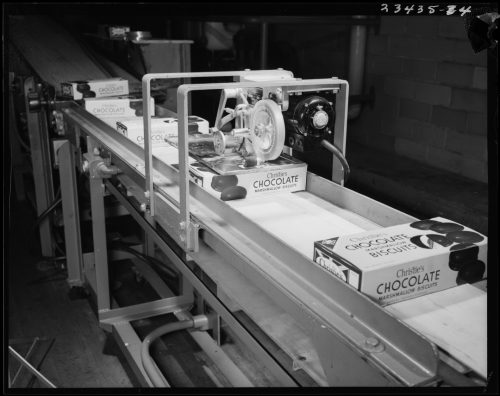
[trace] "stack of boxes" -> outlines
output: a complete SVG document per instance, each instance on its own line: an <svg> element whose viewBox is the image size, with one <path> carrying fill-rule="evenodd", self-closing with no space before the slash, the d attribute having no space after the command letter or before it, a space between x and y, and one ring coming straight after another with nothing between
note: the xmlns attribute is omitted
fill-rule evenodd
<svg viewBox="0 0 500 396"><path fill-rule="evenodd" d="M140 96L129 94L128 80L120 78L110 78L112 79L77 81L62 83L61 89L63 96L83 102L85 109L90 113L99 118L140 146L144 145L143 101ZM165 139L177 136L177 119L170 117L156 117L154 99L151 98L151 139L153 146L167 146ZM198 117L189 117L189 131L205 134L209 132L208 121Z"/></svg>

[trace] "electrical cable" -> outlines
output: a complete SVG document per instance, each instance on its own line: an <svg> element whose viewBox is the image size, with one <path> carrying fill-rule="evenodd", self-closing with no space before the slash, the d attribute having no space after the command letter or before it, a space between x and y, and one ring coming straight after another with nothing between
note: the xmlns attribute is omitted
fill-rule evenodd
<svg viewBox="0 0 500 396"><path fill-rule="evenodd" d="M345 157L342 152L337 146L332 143L331 143L326 140L322 140L321 145L331 152L334 156L338 158L341 163L343 169L344 175L344 182L346 182L349 177L350 173L350 168L348 163Z"/></svg>
<svg viewBox="0 0 500 396"><path fill-rule="evenodd" d="M141 351L141 359L143 367L154 386L159 387L165 387L170 385L163 380L163 376L155 363L149 353L150 345L158 338L172 332L194 327L194 320L191 319L167 324L156 329L147 335L142 342Z"/></svg>

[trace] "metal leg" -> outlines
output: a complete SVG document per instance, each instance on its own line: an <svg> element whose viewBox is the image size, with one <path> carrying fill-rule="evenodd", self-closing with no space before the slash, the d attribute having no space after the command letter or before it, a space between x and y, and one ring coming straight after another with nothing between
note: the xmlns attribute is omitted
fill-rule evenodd
<svg viewBox="0 0 500 396"><path fill-rule="evenodd" d="M68 140L58 149L59 169L64 227L64 232L66 252L66 258L68 273L68 282L70 286L82 286L84 280L82 272L83 266L83 260L81 242L79 210L73 147Z"/></svg>
<svg viewBox="0 0 500 396"><path fill-rule="evenodd" d="M146 233L150 234L158 246L180 271L186 279L186 285L188 281L195 289L199 291L210 305L221 317L234 332L276 377L278 382L277 385L284 386L297 386L297 384L285 371L237 320L207 287L192 271L174 252L145 218L139 214L120 192L110 183L107 182L108 189L129 211L132 216L144 230Z"/></svg>
<svg viewBox="0 0 500 396"><path fill-rule="evenodd" d="M94 251L96 282L97 306L99 312L110 310L110 301L109 278L107 253L106 232L105 222L104 199L104 190L103 179L96 176L91 176L90 181L91 206L92 214L92 224Z"/></svg>
<svg viewBox="0 0 500 396"><path fill-rule="evenodd" d="M14 183L16 196L19 201L24 201L26 198L23 177L24 160L18 139L18 130L15 115L13 93L14 73L9 73L9 136L11 152L11 159Z"/></svg>
<svg viewBox="0 0 500 396"><path fill-rule="evenodd" d="M139 382L144 387L153 387L153 384L149 378L143 367L141 357L141 348L142 344L139 338L129 322L123 322L112 326L113 333L118 342L117 343Z"/></svg>
<svg viewBox="0 0 500 396"><path fill-rule="evenodd" d="M38 215L48 208L54 199L52 176L52 171L50 157L48 133L45 116L43 113L36 113L30 111L28 103L28 93L36 89L33 76L25 79L24 89L27 124L29 133L35 190L36 200L36 209ZM40 237L42 256L53 256L53 240L50 223L50 219L46 218L41 223L39 227L40 231Z"/></svg>

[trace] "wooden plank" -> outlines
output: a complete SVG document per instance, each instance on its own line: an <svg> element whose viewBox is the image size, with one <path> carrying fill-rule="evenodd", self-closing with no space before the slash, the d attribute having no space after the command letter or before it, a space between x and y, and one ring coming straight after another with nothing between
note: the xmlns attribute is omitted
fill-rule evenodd
<svg viewBox="0 0 500 396"><path fill-rule="evenodd" d="M76 39L72 37L70 33L48 17L41 15L24 15L9 17L10 40L26 60L37 72L42 79L55 87L57 92L60 93L60 83L66 81L88 79L100 79L109 77L108 73L91 59Z"/></svg>
<svg viewBox="0 0 500 396"><path fill-rule="evenodd" d="M385 309L418 331L445 350L458 360L485 378L487 374L487 296L485 292L469 284L465 284L439 292L430 294L424 296L387 306Z"/></svg>

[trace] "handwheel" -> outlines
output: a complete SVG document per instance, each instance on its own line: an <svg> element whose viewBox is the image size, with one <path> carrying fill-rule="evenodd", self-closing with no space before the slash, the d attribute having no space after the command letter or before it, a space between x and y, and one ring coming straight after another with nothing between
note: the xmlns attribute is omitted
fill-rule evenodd
<svg viewBox="0 0 500 396"><path fill-rule="evenodd" d="M250 116L249 125L250 138L257 157L265 161L274 160L280 155L283 149L285 140L285 126L283 117L280 106L271 99L265 99L257 102L254 107Z"/></svg>

